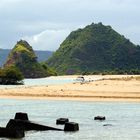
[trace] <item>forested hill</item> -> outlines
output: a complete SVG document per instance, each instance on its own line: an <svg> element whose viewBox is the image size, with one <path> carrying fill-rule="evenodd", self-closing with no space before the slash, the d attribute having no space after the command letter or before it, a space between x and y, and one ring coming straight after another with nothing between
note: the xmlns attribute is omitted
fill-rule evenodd
<svg viewBox="0 0 140 140"><path fill-rule="evenodd" d="M45 61L51 56L53 52L51 51L45 51L39 50L35 50L35 52L37 56L39 62L41 62ZM6 57L7 59L9 52L10 54L11 49L0 49L0 67L3 65L6 60Z"/></svg>
<svg viewBox="0 0 140 140"><path fill-rule="evenodd" d="M106 26L101 23L96 24L92 23L93 24L89 25L82 29L79 29L70 33L70 34L64 41L59 48L47 62L48 65L55 68L59 74L78 74L85 73L106 72L104 71L109 72L128 73L135 72L139 71L140 67L140 46L133 44L130 40L125 38L125 37L114 30L113 30L111 26Z"/></svg>
<svg viewBox="0 0 140 140"><path fill-rule="evenodd" d="M40 78L49 76L54 75L56 75L56 73L50 68L45 64L43 63L39 63L37 59L37 57L32 47L28 42L24 40L21 40L17 42L17 43L14 47L10 52L8 56L4 65L4 68L12 66L14 66L19 69L22 74L23 74L24 78Z"/></svg>

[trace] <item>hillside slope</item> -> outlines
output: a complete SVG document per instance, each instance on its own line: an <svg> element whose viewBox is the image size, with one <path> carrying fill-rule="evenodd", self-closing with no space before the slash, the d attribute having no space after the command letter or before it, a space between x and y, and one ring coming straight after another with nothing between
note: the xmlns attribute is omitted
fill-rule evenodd
<svg viewBox="0 0 140 140"><path fill-rule="evenodd" d="M122 35L121 35L111 28L111 26L106 26L101 23L96 24L92 23L92 24L85 27L85 28L74 31L66 38L59 48L47 62L48 65L55 68L59 74L72 74L91 73L96 71L101 72L106 71L121 70L125 71L133 69L140 69L140 46L136 46Z"/></svg>
<svg viewBox="0 0 140 140"><path fill-rule="evenodd" d="M12 65L16 66L23 74L25 78L39 78L48 76L52 75L51 71L46 65L38 63L36 54L35 53L31 46L25 41L23 40L19 40L21 41L18 41L14 48L13 48L9 54L9 55L5 64L4 63L4 67L6 67Z"/></svg>
<svg viewBox="0 0 140 140"><path fill-rule="evenodd" d="M44 51L40 50L36 50L34 51L37 56L37 60L40 62L44 62L42 61L46 62L44 61L48 60L48 58L52 56L53 52L51 51ZM10 53L11 49L0 49L0 67L5 63L6 59L7 58L9 53Z"/></svg>

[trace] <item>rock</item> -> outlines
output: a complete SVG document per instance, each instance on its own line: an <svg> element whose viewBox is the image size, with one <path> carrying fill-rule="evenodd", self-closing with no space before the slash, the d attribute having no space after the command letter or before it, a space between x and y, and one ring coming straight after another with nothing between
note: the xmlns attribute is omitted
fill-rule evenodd
<svg viewBox="0 0 140 140"><path fill-rule="evenodd" d="M78 131L79 129L79 124L74 122L67 122L66 124L65 122L64 131Z"/></svg>
<svg viewBox="0 0 140 140"><path fill-rule="evenodd" d="M97 116L93 118L95 119L93 120L98 120L102 121L106 119L105 116Z"/></svg>
<svg viewBox="0 0 140 140"><path fill-rule="evenodd" d="M59 124L62 125L66 123L67 122L69 122L69 119L67 118L60 118L56 120L56 124L59 125Z"/></svg>
<svg viewBox="0 0 140 140"><path fill-rule="evenodd" d="M4 128L0 127L0 137L12 138L16 139L14 138L18 139L16 138L21 138L25 137L25 134L23 130L15 129Z"/></svg>
<svg viewBox="0 0 140 140"><path fill-rule="evenodd" d="M6 128L13 129L21 129L26 131L35 130L41 131L50 130L62 131L62 129L60 129L56 128L43 125L33 122L30 121L20 120L11 119L8 123L6 127Z"/></svg>
<svg viewBox="0 0 140 140"><path fill-rule="evenodd" d="M26 120L30 120L28 118L28 114L26 113L18 112L15 114L15 118L13 119Z"/></svg>
<svg viewBox="0 0 140 140"><path fill-rule="evenodd" d="M105 124L102 126L114 126L111 124Z"/></svg>

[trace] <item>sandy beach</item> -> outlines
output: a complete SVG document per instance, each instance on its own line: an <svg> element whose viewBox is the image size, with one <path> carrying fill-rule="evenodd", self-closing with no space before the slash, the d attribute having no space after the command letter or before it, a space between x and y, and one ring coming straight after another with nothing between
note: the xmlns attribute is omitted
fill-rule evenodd
<svg viewBox="0 0 140 140"><path fill-rule="evenodd" d="M54 85L38 86L18 86L13 88L9 88L5 87L6 88L0 88L0 98L9 98L28 99L40 99L61 100L70 100L91 101L135 101L140 102L140 79L138 76L134 75L110 75L100 76L102 75L97 76L93 76L89 75L91 76L84 76L86 82L73 83L67 84ZM61 76L57 77L53 77L56 78L75 78L75 80L77 76ZM92 81L96 77L97 81Z"/></svg>

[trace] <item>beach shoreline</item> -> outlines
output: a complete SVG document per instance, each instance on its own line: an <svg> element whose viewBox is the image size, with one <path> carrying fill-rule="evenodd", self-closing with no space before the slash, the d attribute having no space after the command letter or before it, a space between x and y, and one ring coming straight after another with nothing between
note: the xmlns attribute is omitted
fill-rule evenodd
<svg viewBox="0 0 140 140"><path fill-rule="evenodd" d="M101 101L101 102L105 101L109 101L116 102L114 101L131 102L140 102L140 80L135 78L139 76L135 75L98 75L90 75L88 76L84 76L86 80L86 82L72 83L56 85L36 86L25 86L9 88L0 88L0 98L5 99L35 99L40 100L38 99L44 100L42 99L49 100L61 100L82 101ZM58 79L61 78L75 78L75 80L77 76L60 76L56 77L53 77ZM92 80L96 77L97 80Z"/></svg>

